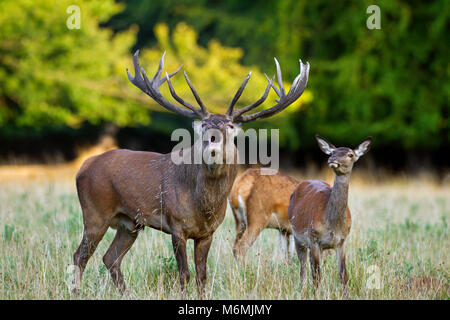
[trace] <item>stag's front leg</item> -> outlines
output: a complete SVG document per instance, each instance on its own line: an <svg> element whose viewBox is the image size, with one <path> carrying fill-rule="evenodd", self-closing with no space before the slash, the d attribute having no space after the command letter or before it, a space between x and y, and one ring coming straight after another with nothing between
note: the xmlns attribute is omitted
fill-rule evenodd
<svg viewBox="0 0 450 320"><path fill-rule="evenodd" d="M186 240L183 236L176 234L172 234L172 239L173 247L178 266L180 281L181 289L183 298L187 297L186 296L186 286L190 279L190 275L188 267L186 251Z"/></svg>
<svg viewBox="0 0 450 320"><path fill-rule="evenodd" d="M195 240L194 249L194 256L196 268L196 279L198 294L201 299L203 297L206 281L207 259L212 240L212 235L205 238Z"/></svg>

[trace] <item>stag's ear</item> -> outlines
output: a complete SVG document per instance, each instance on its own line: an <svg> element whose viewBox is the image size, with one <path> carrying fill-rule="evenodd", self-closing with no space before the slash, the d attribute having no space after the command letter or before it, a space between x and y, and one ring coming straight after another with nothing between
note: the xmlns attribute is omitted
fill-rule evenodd
<svg viewBox="0 0 450 320"><path fill-rule="evenodd" d="M369 151L372 143L372 137L369 137L359 144L359 145L354 151L357 157L359 157L363 155Z"/></svg>
<svg viewBox="0 0 450 320"><path fill-rule="evenodd" d="M330 143L323 138L316 134L315 136L320 148L325 154L329 155L333 154L331 153L337 148L332 144Z"/></svg>

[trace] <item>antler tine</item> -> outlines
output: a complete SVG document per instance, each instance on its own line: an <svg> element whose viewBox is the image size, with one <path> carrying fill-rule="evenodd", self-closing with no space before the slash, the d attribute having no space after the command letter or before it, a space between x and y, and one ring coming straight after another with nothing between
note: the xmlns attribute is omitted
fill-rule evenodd
<svg viewBox="0 0 450 320"><path fill-rule="evenodd" d="M277 67L277 76L280 89L281 90L277 90L272 82L272 86L279 97L276 105L268 109L263 110L249 115L236 114L236 121L244 122L248 122L263 118L267 118L280 112L286 108L300 97L304 91L306 87L308 79L310 66L309 63L303 64L301 60L299 60L300 64L300 73L295 79L288 93L285 95L284 87L282 83L281 72L279 65L276 59L275 60Z"/></svg>
<svg viewBox="0 0 450 320"><path fill-rule="evenodd" d="M280 93L277 92L277 93L280 97L283 96L285 96L285 91L282 80L282 75L280 66L278 61L274 56L274 60L276 65L277 72L277 76L278 84L280 89ZM275 91L277 91L276 89ZM280 94L281 92L281 95Z"/></svg>
<svg viewBox="0 0 450 320"><path fill-rule="evenodd" d="M242 83L235 95L230 103L227 111L226 114L227 115L231 116L233 114L233 110L234 106L242 94L251 76L251 72L249 72L247 76Z"/></svg>
<svg viewBox="0 0 450 320"><path fill-rule="evenodd" d="M162 71L162 70L164 66L164 60L166 53L166 51L164 51L160 59L157 71L152 79L152 85L154 81L154 80L158 79L158 81L161 75ZM159 85L159 82L158 83Z"/></svg>
<svg viewBox="0 0 450 320"><path fill-rule="evenodd" d="M204 115L205 117L210 114L209 113L199 96L194 87L190 81L187 75L186 71L184 71L184 75L187 83L191 90L197 102L201 108L202 112Z"/></svg>
<svg viewBox="0 0 450 320"><path fill-rule="evenodd" d="M252 104L245 107L239 109L233 112L233 119L236 119L241 115L257 107L263 103L266 99L268 95L273 84L274 76L273 76L270 80L266 74L264 74L267 80L268 80L268 84L261 98Z"/></svg>
<svg viewBox="0 0 450 320"><path fill-rule="evenodd" d="M168 77L170 78L176 74L180 71L183 65L181 64L177 70L169 74ZM160 80L159 86L160 86L166 81L166 77L162 77ZM167 71L166 74L167 76Z"/></svg>
<svg viewBox="0 0 450 320"><path fill-rule="evenodd" d="M132 83L140 89L145 92L147 88L145 83L140 73L140 67L138 57L139 53L138 49L133 56L133 62L135 74L135 77L132 77L127 67L126 69L127 75L130 82Z"/></svg>
<svg viewBox="0 0 450 320"><path fill-rule="evenodd" d="M174 99L184 106L197 113L201 118L202 116L201 110L193 106L189 103L185 101L180 97L177 95L174 89L170 80L170 76L166 73L165 81L166 79L169 87L169 89L171 94Z"/></svg>
<svg viewBox="0 0 450 320"><path fill-rule="evenodd" d="M175 72L173 72L160 79L160 77L164 64L165 51L160 60L157 72L151 80L147 77L144 69L139 66L139 50L137 50L133 56L133 61L135 73L133 78L127 68L128 80L142 91L148 95L160 105L165 108L171 111L190 118L204 118L207 114L198 109L194 110L188 107L190 110L182 108L170 102L163 97L160 91L160 86L166 81L176 74L181 69L181 65ZM178 102L187 107L186 102L182 103L177 99ZM171 83L169 87L170 90Z"/></svg>

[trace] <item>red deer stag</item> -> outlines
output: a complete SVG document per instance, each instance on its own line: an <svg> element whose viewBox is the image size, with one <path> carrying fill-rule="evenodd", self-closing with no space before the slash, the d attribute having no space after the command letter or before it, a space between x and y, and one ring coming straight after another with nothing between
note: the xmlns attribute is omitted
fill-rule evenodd
<svg viewBox="0 0 450 320"><path fill-rule="evenodd" d="M288 209L290 197L298 183L298 181L279 172L273 175L261 175L260 169L248 169L236 178L230 194L230 204L235 220L237 233L233 251L235 256L239 260L243 261L249 248L254 242L262 230L266 228L272 228L280 231L280 241L282 250L287 259L290 245L290 236L292 232L288 216Z"/></svg>
<svg viewBox="0 0 450 320"><path fill-rule="evenodd" d="M74 255L74 263L78 272L74 282L75 292L79 288L82 274L89 259L109 227L117 229L116 236L103 258L115 284L123 293L126 289L120 267L123 258L135 241L139 233L146 225L172 235L172 243L177 262L182 293L185 296L185 287L190 278L186 253L186 240L194 239L194 256L196 268L196 281L199 294L203 295L206 279L206 262L214 232L224 219L228 196L237 172L237 163L227 164L207 163L203 160L200 164L174 163L170 154L124 150L119 149L110 151L86 160L77 174L76 183L84 221L84 233L78 249ZM301 96L307 84L309 69L309 64L300 64L301 71L294 81L288 93L284 91L279 64L276 61L279 89L267 78L269 82L262 97L251 105L235 110L234 106L241 95L250 77L250 73L246 78L229 104L226 114L210 114L185 73L185 78L200 108L196 107L185 101L176 94L170 80L180 69L161 77L163 66L164 54L161 59L155 76L149 80L144 70L139 67L138 50L133 57L135 74L133 78L127 70L129 80L137 87L166 109L186 117L202 119L194 124L194 130L202 137L210 128L219 131L222 137L233 137L238 130L239 124L269 117L282 111ZM212 154L223 149L222 158L226 158L225 139L212 137L200 143L202 154ZM243 114L263 104L272 86L280 98L273 107L248 115ZM172 96L183 108L165 99L160 92L160 87L166 80ZM237 152L233 143L232 151L236 159Z"/></svg>
<svg viewBox="0 0 450 320"><path fill-rule="evenodd" d="M316 288L320 281L320 259L321 251L328 249L336 249L340 281L343 286L345 296L347 296L347 276L345 262L345 241L350 231L351 225L351 214L347 205L349 182L352 169L355 162L370 149L372 140L370 137L365 140L355 149L344 147L337 148L316 134L317 140L320 148L325 154L329 155L328 164L335 174L335 178L333 187L323 181L315 180L304 181L299 184L291 196L288 212L294 236L296 249L301 267L301 275L302 287L305 282L306 254L309 248L310 264L314 283Z"/></svg>

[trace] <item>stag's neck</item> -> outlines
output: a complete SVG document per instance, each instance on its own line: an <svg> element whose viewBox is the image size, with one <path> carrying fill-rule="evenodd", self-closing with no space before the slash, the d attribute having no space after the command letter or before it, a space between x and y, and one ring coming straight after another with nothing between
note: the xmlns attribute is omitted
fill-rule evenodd
<svg viewBox="0 0 450 320"><path fill-rule="evenodd" d="M237 173L237 164L224 164L220 174L216 175L211 175L203 165L199 164L184 164L182 167L185 179L181 181L191 193L195 203L200 212L207 214L213 214L223 206L226 201Z"/></svg>
<svg viewBox="0 0 450 320"><path fill-rule="evenodd" d="M348 194L350 175L336 175L329 200L327 205L326 212L326 221L329 227L338 228L345 225L346 219L346 211L348 200Z"/></svg>

